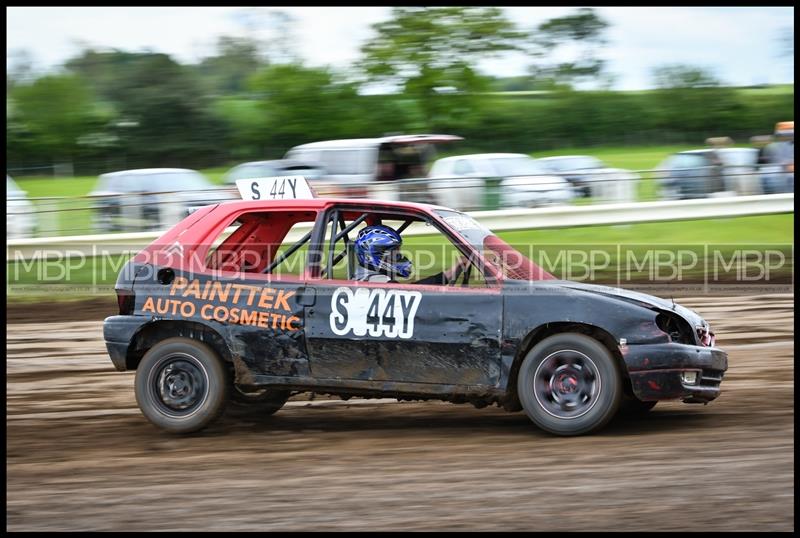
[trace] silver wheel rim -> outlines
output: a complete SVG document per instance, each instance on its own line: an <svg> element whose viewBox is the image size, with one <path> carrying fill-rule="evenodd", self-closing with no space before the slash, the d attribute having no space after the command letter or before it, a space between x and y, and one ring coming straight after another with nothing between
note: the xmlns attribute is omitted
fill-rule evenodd
<svg viewBox="0 0 800 538"><path fill-rule="evenodd" d="M532 390L539 406L550 415L556 418L569 420L579 418L589 412L596 405L602 390L602 383L598 368L592 359L584 353L575 350L567 349L553 352L542 360L534 373Z"/></svg>
<svg viewBox="0 0 800 538"><path fill-rule="evenodd" d="M186 419L197 413L208 398L210 388L207 370L199 360L187 353L177 352L168 355L159 361L150 371L148 379L148 391L151 398L155 403L160 413L171 418Z"/></svg>

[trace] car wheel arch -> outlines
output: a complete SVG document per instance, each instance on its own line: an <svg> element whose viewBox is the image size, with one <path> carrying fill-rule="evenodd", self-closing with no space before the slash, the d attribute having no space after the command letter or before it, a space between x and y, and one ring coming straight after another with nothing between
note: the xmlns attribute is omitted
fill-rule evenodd
<svg viewBox="0 0 800 538"><path fill-rule="evenodd" d="M598 326L581 322L563 321L547 323L533 329L522 339L514 358L506 386L509 394L513 396L512 400L519 404L519 409L521 409L516 392L517 381L520 368L529 351L544 339L556 334L567 333L577 333L586 335L593 338L606 347L617 362L624 381L623 386L629 382L627 369L615 338L606 330Z"/></svg>
<svg viewBox="0 0 800 538"><path fill-rule="evenodd" d="M136 370L146 352L162 340L175 337L183 337L199 341L209 346L227 363L233 363L233 354L220 333L213 328L200 322L171 320L155 320L144 325L137 331L131 339L126 358L126 370Z"/></svg>

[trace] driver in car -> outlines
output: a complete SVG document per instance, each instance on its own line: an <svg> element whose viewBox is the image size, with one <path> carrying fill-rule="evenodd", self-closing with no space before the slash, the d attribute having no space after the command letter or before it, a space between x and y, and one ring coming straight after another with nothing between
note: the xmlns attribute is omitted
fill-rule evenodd
<svg viewBox="0 0 800 538"><path fill-rule="evenodd" d="M355 269L355 281L378 282L397 282L396 277L408 278L412 272L413 266L412 262L400 253L402 239L399 233L391 227L380 225L374 225L366 227L359 232L355 241L355 253L359 266ZM445 285L449 279L444 271L438 274L419 280L417 284Z"/></svg>

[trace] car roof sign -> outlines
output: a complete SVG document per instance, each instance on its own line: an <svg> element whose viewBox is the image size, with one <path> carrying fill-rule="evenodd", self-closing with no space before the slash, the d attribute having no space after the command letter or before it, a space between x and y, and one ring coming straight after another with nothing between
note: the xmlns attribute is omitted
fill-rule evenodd
<svg viewBox="0 0 800 538"><path fill-rule="evenodd" d="M315 194L303 176L278 176L274 177L244 179L240 179L236 181L237 188L243 200L279 200L302 199L310 199L315 198Z"/></svg>

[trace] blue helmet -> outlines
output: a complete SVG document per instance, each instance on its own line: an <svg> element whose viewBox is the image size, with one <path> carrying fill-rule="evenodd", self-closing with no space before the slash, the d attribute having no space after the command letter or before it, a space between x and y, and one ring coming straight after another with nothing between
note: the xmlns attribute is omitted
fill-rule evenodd
<svg viewBox="0 0 800 538"><path fill-rule="evenodd" d="M381 225L367 226L359 232L355 241L355 251L359 264L368 269L378 271L389 276L398 275L405 278L410 275L412 268L412 262L400 254L399 248L402 244L402 240L399 234L392 228Z"/></svg>

